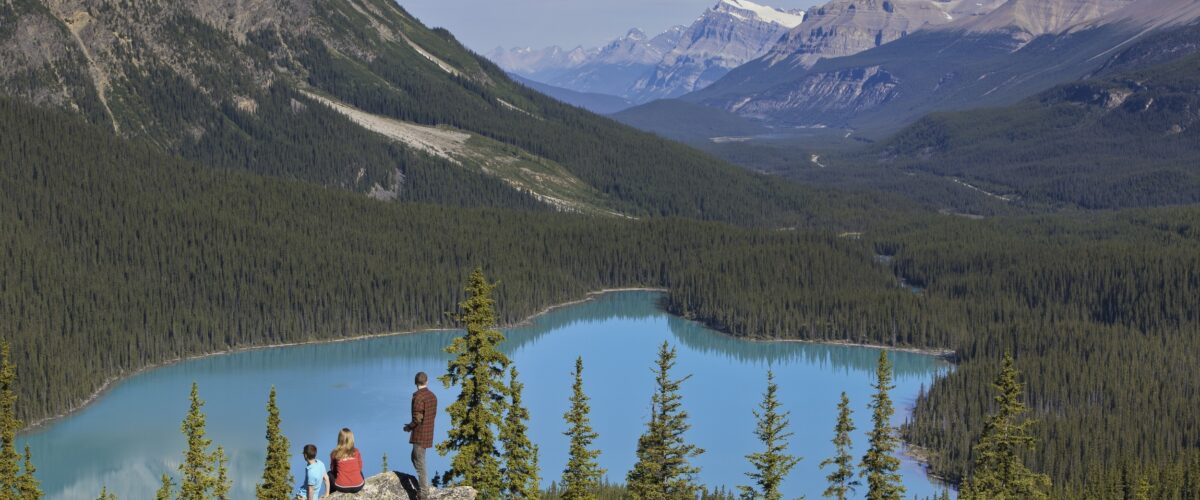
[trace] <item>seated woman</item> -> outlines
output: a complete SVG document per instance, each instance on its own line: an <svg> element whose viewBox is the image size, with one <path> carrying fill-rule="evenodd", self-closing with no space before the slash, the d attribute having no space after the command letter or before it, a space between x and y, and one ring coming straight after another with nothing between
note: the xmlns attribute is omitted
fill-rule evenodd
<svg viewBox="0 0 1200 500"><path fill-rule="evenodd" d="M347 428L343 428L338 435L337 446L331 453L329 474L332 492L357 493L362 490L365 482L362 472L363 464L360 452L355 446L355 440L352 431Z"/></svg>

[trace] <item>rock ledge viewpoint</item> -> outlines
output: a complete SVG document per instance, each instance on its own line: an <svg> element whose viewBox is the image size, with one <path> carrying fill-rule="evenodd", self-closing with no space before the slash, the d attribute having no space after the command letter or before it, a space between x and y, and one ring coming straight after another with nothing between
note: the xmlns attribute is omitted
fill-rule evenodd
<svg viewBox="0 0 1200 500"><path fill-rule="evenodd" d="M416 500L415 492L411 495L405 488L403 484L415 484L415 477L395 472L386 472L368 478L364 489L357 494L333 493L327 497L331 499L380 500ZM433 490L428 497L429 500L476 500L477 494L472 487L454 487L450 488ZM411 483L407 481L402 482L402 477L411 479Z"/></svg>

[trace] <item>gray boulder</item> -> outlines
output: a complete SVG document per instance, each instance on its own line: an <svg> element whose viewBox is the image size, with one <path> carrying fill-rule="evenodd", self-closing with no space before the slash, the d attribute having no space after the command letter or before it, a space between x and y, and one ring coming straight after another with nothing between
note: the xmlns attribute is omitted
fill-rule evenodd
<svg viewBox="0 0 1200 500"><path fill-rule="evenodd" d="M334 493L327 497L331 499L350 500L416 500L416 478L410 475L396 472L386 472L368 478L362 491L356 494L340 493ZM426 497L430 500L475 500L477 496L476 490L470 487L451 487L453 488L435 489Z"/></svg>

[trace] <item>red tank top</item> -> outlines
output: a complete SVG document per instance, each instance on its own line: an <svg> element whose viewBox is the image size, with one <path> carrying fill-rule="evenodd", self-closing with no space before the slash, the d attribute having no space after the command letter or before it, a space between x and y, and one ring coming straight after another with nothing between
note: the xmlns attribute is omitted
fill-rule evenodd
<svg viewBox="0 0 1200 500"><path fill-rule="evenodd" d="M331 455L330 459L331 465L335 474L335 485L341 487L357 487L365 483L362 473L362 461L360 452L355 448L353 457L341 459L337 459Z"/></svg>

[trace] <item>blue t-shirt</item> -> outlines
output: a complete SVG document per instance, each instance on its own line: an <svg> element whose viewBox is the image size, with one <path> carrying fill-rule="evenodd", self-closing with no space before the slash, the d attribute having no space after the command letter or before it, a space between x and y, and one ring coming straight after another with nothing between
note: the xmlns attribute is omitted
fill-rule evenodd
<svg viewBox="0 0 1200 500"><path fill-rule="evenodd" d="M298 494L301 498L308 499L308 486L313 486L314 490L314 499L320 496L323 480L327 473L326 465L318 459L311 463L306 465L305 470L305 476L302 481L299 488Z"/></svg>

